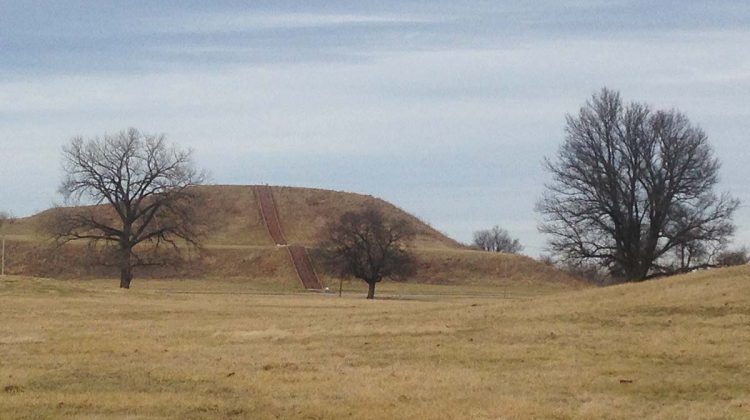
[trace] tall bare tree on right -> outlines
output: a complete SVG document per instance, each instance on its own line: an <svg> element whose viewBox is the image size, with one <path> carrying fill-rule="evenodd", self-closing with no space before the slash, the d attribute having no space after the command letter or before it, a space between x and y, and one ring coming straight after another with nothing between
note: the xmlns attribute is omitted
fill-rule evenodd
<svg viewBox="0 0 750 420"><path fill-rule="evenodd" d="M624 104L619 93L605 88L589 100L576 116L567 116L566 137L555 159L545 161L552 178L536 208L545 219L539 230L551 236L549 244L552 252L565 261L577 263L595 263L608 269L614 277L628 281L639 281L652 277L688 271L697 267L712 265L715 257L724 247L734 232L732 217L740 202L725 193L720 195L715 191L719 178L720 163L715 156L705 133L676 110L652 110L648 105L637 103Z"/></svg>

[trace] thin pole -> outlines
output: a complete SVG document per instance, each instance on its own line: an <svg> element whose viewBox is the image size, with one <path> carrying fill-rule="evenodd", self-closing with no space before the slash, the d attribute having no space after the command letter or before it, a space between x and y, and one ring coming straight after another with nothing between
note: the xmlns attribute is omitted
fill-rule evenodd
<svg viewBox="0 0 750 420"><path fill-rule="evenodd" d="M2 256L2 260L0 272L0 276L5 276L5 236L3 236L2 239L2 253L1 251Z"/></svg>

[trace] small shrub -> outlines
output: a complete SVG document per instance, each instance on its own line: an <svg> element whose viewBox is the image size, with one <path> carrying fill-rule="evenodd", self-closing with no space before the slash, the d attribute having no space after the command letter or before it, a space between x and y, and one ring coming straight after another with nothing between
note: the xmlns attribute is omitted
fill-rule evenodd
<svg viewBox="0 0 750 420"><path fill-rule="evenodd" d="M743 247L735 250L728 250L723 252L718 255L716 259L717 265L724 267L736 266L748 264L750 261L750 256L747 247Z"/></svg>

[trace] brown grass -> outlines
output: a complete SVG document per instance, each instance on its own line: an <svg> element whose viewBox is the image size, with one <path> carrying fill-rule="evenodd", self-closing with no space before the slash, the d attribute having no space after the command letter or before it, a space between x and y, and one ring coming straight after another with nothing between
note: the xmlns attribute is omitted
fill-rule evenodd
<svg viewBox="0 0 750 420"><path fill-rule="evenodd" d="M455 249L461 247L457 242L447 237L408 213L380 199L371 196L318 189L287 187L273 187L273 194L278 207L283 230L288 241L309 246L315 246L319 240L319 233L328 220L339 218L344 212L357 210L367 203L377 206L388 216L407 219L416 229L417 233L414 245L419 248L450 248Z"/></svg>
<svg viewBox="0 0 750 420"><path fill-rule="evenodd" d="M416 249L418 272L404 287L414 283L471 287L480 290L490 290L494 293L501 289L511 292L528 289L558 291L588 287L589 285L573 279L564 273L526 257L457 249ZM277 290L300 291L303 285L297 280L286 249L274 246L211 245L197 253L188 261L175 266L140 268L136 270L136 279L133 286L137 288L143 278L203 278L207 279L230 278L244 283L245 287ZM107 278L116 274L115 268L94 264L98 255L83 244L73 244L57 249L51 244L10 241L7 247L8 261L6 269L8 274L75 279ZM319 258L312 254L314 265L324 285L338 289L339 280L326 275ZM359 285L358 281L350 282Z"/></svg>
<svg viewBox="0 0 750 420"><path fill-rule="evenodd" d="M549 283L565 285L569 287L582 287L586 285L559 270L528 257L519 255L469 250L435 249L416 249L418 264L417 281L442 284L483 285L514 284L520 283L537 284Z"/></svg>
<svg viewBox="0 0 750 420"><path fill-rule="evenodd" d="M750 269L746 267L695 274L645 283L562 293L522 300L434 294L442 288L458 291L458 286L408 285L414 293L424 288L424 295L368 302L360 297L307 294L267 295L247 294L243 284L232 281L147 281L127 292L116 289L115 281L66 281L11 277L0 280L0 306L4 311L0 330L0 418L441 418L665 418L750 418L750 300Z"/></svg>

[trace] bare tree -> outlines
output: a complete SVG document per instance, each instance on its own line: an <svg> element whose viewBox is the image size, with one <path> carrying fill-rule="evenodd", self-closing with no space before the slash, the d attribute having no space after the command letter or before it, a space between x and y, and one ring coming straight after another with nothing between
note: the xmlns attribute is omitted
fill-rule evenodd
<svg viewBox="0 0 750 420"><path fill-rule="evenodd" d="M719 196L715 192L720 164L714 156L705 133L677 111L653 111L647 105L635 103L624 105L618 92L604 89L585 104L577 116L567 116L566 138L555 160L547 160L546 166L553 178L537 207L545 219L539 230L551 236L550 247L560 258L581 263L594 262L608 269L613 276L630 281L638 281L654 276L686 271L707 264L733 233L732 216L740 203L727 194Z"/></svg>
<svg viewBox="0 0 750 420"><path fill-rule="evenodd" d="M164 264L164 260L157 257L160 246L167 244L171 250L178 252L181 245L197 246L202 224L197 211L199 207L196 202L199 198L194 187L204 181L205 175L195 169L190 152L179 150L167 143L163 135L146 135L132 128L114 135L88 140L76 136L63 150L63 167L65 175L59 190L68 201L96 205L80 208L60 209L53 234L61 241L88 240L95 244L102 243L107 250L115 254L115 265L120 269L120 288L129 288L133 277L133 267Z"/></svg>
<svg viewBox="0 0 750 420"><path fill-rule="evenodd" d="M523 247L518 239L512 238L510 234L507 230L494 226L493 229L476 231L473 235L473 245L484 251L499 252L516 254L522 251Z"/></svg>
<svg viewBox="0 0 750 420"><path fill-rule="evenodd" d="M323 249L327 268L335 275L342 277L354 277L365 281L369 286L367 299L374 299L375 285L384 278L402 279L415 274L416 265L413 257L405 246L416 236L412 225L405 220L386 217L380 210L373 206L367 206L361 210L345 213L339 218L328 223L323 230L324 241L319 246Z"/></svg>

